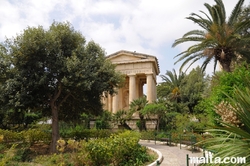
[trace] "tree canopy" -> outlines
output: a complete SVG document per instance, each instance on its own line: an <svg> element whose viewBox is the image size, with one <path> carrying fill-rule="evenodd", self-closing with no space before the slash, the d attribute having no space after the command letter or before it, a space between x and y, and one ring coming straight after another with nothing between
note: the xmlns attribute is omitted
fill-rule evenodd
<svg viewBox="0 0 250 166"><path fill-rule="evenodd" d="M6 40L3 44L3 49L1 49L1 55L4 55L4 70L1 70L1 76L5 76L5 80L1 86L1 92L0 97L1 101L1 105L7 109L44 110L42 111L52 110L48 115L52 115L52 140L53 147L52 151L55 152L55 145L59 137L58 120L58 115L62 110L65 116L71 115L77 112L91 112L97 114L102 110L101 97L104 91L114 94L114 87L117 87L122 80L121 75L115 72L115 66L105 59L105 51L97 44L93 40L87 43L83 35L75 30L69 23L62 23L54 22L46 31L42 26L34 27L29 27L15 37Z"/></svg>

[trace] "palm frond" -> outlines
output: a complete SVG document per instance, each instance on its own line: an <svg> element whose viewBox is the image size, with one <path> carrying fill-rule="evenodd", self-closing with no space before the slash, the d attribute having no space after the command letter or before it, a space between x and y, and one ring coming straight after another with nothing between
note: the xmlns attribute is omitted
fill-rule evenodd
<svg viewBox="0 0 250 166"><path fill-rule="evenodd" d="M191 17L187 17L185 18L193 21L193 22L197 24L204 29L208 30L209 29L210 21L209 20L194 18L196 17L189 16Z"/></svg>
<svg viewBox="0 0 250 166"><path fill-rule="evenodd" d="M190 62L192 59L192 61L188 67L186 68L185 73L189 68L190 66L200 59L201 59L201 57L197 57L197 55L193 55L193 56L188 57L183 63L180 67L179 71L181 72L186 64Z"/></svg>
<svg viewBox="0 0 250 166"><path fill-rule="evenodd" d="M186 38L186 37L194 35L204 37L205 36L205 32L202 30L193 30L191 31L190 31L184 34L182 38Z"/></svg>
<svg viewBox="0 0 250 166"><path fill-rule="evenodd" d="M190 37L180 38L176 40L175 41L172 46L173 47L177 46L179 44L186 42L191 42L189 41L196 42L202 41L206 38L202 37L198 37L192 36L194 37Z"/></svg>
<svg viewBox="0 0 250 166"><path fill-rule="evenodd" d="M233 26L235 22L236 22L239 15L241 11L242 6L244 2L244 0L239 0L235 7L234 8L229 18L228 23L231 27L232 24Z"/></svg>
<svg viewBox="0 0 250 166"><path fill-rule="evenodd" d="M249 152L250 146L250 100L249 96L250 92L249 86L244 89L239 89L237 86L234 90L234 95L232 96L226 96L229 98L230 104L234 107L233 111L237 114L237 116L244 125L245 126L239 127L237 127L230 124L228 124L221 122L222 125L223 123L223 127L217 127L213 129L208 130L208 132L212 134L213 138L208 139L199 143L199 144L203 144L207 146L207 150L214 152L214 157L219 157L223 158L228 157L246 157L246 160L249 161L250 157L250 150ZM250 165L249 162L246 163L242 165Z"/></svg>
<svg viewBox="0 0 250 166"><path fill-rule="evenodd" d="M217 13L219 21L220 19L219 24L221 25L225 24L226 18L226 12L225 7L222 1L223 0L215 0L216 4L215 6L214 6L218 13Z"/></svg>
<svg viewBox="0 0 250 166"><path fill-rule="evenodd" d="M212 58L213 57L207 57L205 61L203 63L201 67L202 71L203 72L204 72L207 66L210 62Z"/></svg>
<svg viewBox="0 0 250 166"><path fill-rule="evenodd" d="M203 11L200 10L200 12L206 16L210 23L211 22L212 24L212 21L210 17L209 18L208 14Z"/></svg>
<svg viewBox="0 0 250 166"><path fill-rule="evenodd" d="M249 47L249 40L247 35L242 35L243 31L250 27L250 20L240 21L242 22L237 22L238 17L244 0L239 0L231 14L229 21L226 20L226 13L224 5L222 0L215 0L216 4L212 6L206 3L204 5L208 11L208 14L202 11L199 11L205 16L203 17L195 13L191 13L191 15L187 18L200 26L203 30L192 30L184 34L182 38L176 39L172 45L174 47L180 44L188 42L196 42L193 46L188 47L187 50L180 53L173 58L179 57L175 64L183 60L185 60L182 65L182 67L188 63L204 57L206 58L203 64L204 70L212 59L216 57L214 67L214 71L218 62L224 65L223 70L228 71L229 66L231 61L241 61L237 58L236 54L245 52L239 55L250 61L250 57L248 53ZM227 50L226 56L220 56L220 53L218 51L213 54L209 54L207 58L205 52L202 56L202 49L204 50L208 49L219 50ZM225 57L229 61L225 62ZM196 56L199 55L200 57Z"/></svg>
<svg viewBox="0 0 250 166"><path fill-rule="evenodd" d="M246 21L236 23L234 27L234 31L238 33L242 32L242 29L243 31L246 27L250 27L250 20L246 20Z"/></svg>

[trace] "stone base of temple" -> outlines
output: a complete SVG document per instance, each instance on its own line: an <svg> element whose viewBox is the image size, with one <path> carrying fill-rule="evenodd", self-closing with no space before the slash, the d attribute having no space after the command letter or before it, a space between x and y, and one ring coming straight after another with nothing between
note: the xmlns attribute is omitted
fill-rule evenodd
<svg viewBox="0 0 250 166"><path fill-rule="evenodd" d="M146 126L147 130L152 130L156 129L157 120L152 119L150 120L146 120ZM132 130L139 130L139 129L136 124L139 120L139 117L138 119L134 119L127 121L127 123Z"/></svg>
<svg viewBox="0 0 250 166"><path fill-rule="evenodd" d="M155 119L147 119L146 122L146 126L147 130L152 130L156 129L157 120ZM127 125L133 130L139 130L139 129L136 124L139 120L139 117L128 121L126 121ZM111 128L116 129L126 129L123 126L115 124L111 124ZM95 128L95 121L91 121L90 124L90 128Z"/></svg>

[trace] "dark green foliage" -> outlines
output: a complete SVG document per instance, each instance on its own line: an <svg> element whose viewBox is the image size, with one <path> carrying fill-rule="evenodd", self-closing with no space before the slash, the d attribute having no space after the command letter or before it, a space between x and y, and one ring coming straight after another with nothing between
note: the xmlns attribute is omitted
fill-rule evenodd
<svg viewBox="0 0 250 166"><path fill-rule="evenodd" d="M32 160L32 156L31 158L32 153L28 145L22 144L24 145L20 145L16 147L17 149L12 159L13 160L19 162L30 162Z"/></svg>
<svg viewBox="0 0 250 166"><path fill-rule="evenodd" d="M104 91L113 94L114 88L119 86L123 79L120 74L115 72L115 66L105 59L105 51L99 45L92 41L86 43L85 38L68 23L62 23L54 22L47 31L41 27L29 27L20 34L13 38L6 40L0 51L4 62L4 70L1 70L0 76L4 76L8 77L2 83L0 87L0 99L1 109L5 110L13 109L15 112L29 110L43 111L43 115L52 116L52 141L53 146L52 151L56 151L55 145L59 137L58 118L63 119L66 121L73 120L77 120L80 115L84 112L99 115L102 111L101 97Z"/></svg>
<svg viewBox="0 0 250 166"><path fill-rule="evenodd" d="M166 114L166 123L162 123L166 125L162 126L161 125L161 129L163 129L165 131L172 131L177 129L176 122L176 118L178 114L179 116L179 113L175 112L170 112Z"/></svg>
<svg viewBox="0 0 250 166"><path fill-rule="evenodd" d="M236 86L239 89L243 89L249 85L250 74L249 65L245 64L245 65L235 67L234 71L230 72L231 73L223 72L218 73L213 77L212 82L212 89L211 94L209 98L205 99L205 105L206 110L209 115L210 116L214 118L214 123L217 124L216 120L221 118L220 117L214 110L214 107L223 101L228 101L228 96L234 97L235 95L235 90Z"/></svg>
<svg viewBox="0 0 250 166"><path fill-rule="evenodd" d="M181 97L181 101L184 103L186 103L189 110L189 113L195 113L194 110L194 108L199 102L202 98L202 92L204 91L205 83L205 78L204 80L205 75L202 71L200 67L196 67L198 68L194 69L187 75L183 78L182 83L180 89Z"/></svg>
<svg viewBox="0 0 250 166"><path fill-rule="evenodd" d="M157 116L157 123L156 128L158 132L160 128L160 122L164 119L165 119L166 114L167 112L167 108L165 104L166 103L154 102L156 103L151 103L146 105L143 110L142 113L143 114L149 117L152 116Z"/></svg>
<svg viewBox="0 0 250 166"><path fill-rule="evenodd" d="M102 114L97 117L95 123L95 128L98 129L108 129L110 128L110 124L112 117L111 112L107 111L103 111Z"/></svg>
<svg viewBox="0 0 250 166"><path fill-rule="evenodd" d="M128 122L125 122L131 118L128 116L130 116L128 111L122 110L118 110L117 112L112 115L112 121L113 123L118 125L118 128L127 129L127 130L131 130L131 129L127 123Z"/></svg>
<svg viewBox="0 0 250 166"><path fill-rule="evenodd" d="M197 117L201 114L205 114L205 108L202 104L202 99L207 96L209 83L206 83L210 80L207 78L209 77L205 78L205 74L200 67L197 67L188 74L181 73L180 77L176 73L174 69L173 72L167 71L166 76L162 76L165 82L164 82L157 87L158 91L162 89L164 93L169 92L165 94L162 94L158 100L165 109L161 109L163 114L160 115L161 119L159 121L159 126L160 130L171 131L178 129L179 124L176 123L176 119L177 115L182 114L186 114L191 115L188 117ZM151 110L157 114L156 112L158 109L154 108ZM152 107L149 105L144 108ZM203 128L202 126L198 128ZM198 122L201 123L203 122Z"/></svg>
<svg viewBox="0 0 250 166"><path fill-rule="evenodd" d="M199 103L199 102L202 98L202 95L205 89L206 84L205 73L203 73L200 67L198 67L194 69L188 74L181 73L178 77L174 69L173 72L167 71L167 72L166 76L162 76L164 82L157 87L158 91L162 90L164 92L169 92L159 97L161 98L160 99L166 100L169 102L165 102L168 108L169 112L190 113L195 113L194 107Z"/></svg>
<svg viewBox="0 0 250 166"><path fill-rule="evenodd" d="M64 123L60 123L60 136L63 138L73 138L77 140L87 140L91 138L100 138L109 137L113 132L111 130L99 129L87 129L81 124L72 125L68 125Z"/></svg>

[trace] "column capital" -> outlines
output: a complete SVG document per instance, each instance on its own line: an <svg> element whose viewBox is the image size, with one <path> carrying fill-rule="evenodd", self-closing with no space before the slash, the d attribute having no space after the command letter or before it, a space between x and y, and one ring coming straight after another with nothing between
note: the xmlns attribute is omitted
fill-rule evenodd
<svg viewBox="0 0 250 166"><path fill-rule="evenodd" d="M145 75L153 75L155 73L151 72L147 72L149 73L145 73Z"/></svg>
<svg viewBox="0 0 250 166"><path fill-rule="evenodd" d="M136 76L136 73L135 73L126 74L130 77Z"/></svg>

